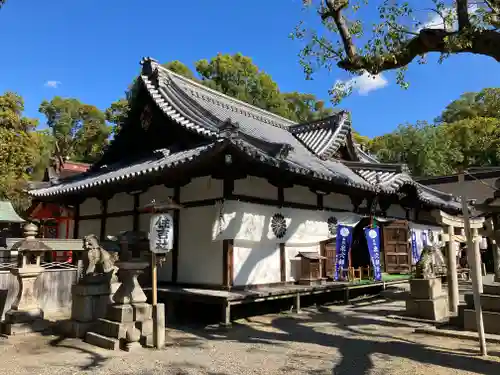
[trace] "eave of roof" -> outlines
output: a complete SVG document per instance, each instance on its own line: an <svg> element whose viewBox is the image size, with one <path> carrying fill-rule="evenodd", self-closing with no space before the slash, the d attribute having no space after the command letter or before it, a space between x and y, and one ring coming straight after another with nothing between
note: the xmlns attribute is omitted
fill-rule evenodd
<svg viewBox="0 0 500 375"><path fill-rule="evenodd" d="M31 196L39 198L60 195L73 194L85 190L114 183L121 183L127 180L141 176L159 172L164 169L168 168L175 167L195 161L202 155L211 151L215 148L216 142L203 146L188 150L170 154L165 150L159 150L153 155L149 157L131 164L125 165L103 166L100 171L79 174L73 177L61 180L51 186L32 190L28 192Z"/></svg>

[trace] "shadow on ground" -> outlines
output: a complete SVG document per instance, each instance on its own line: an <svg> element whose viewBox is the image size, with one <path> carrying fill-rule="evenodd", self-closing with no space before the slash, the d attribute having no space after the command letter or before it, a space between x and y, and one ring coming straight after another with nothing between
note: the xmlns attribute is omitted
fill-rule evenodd
<svg viewBox="0 0 500 375"><path fill-rule="evenodd" d="M332 373L336 375L345 374L354 374L358 375L367 374L375 367L370 355L397 357L404 358L422 363L487 375L499 375L500 363L472 356L470 352L456 353L446 352L440 348L421 344L407 339L395 338L389 335L384 335L384 327L405 327L405 322L394 322L365 317L347 315L324 308L320 308L314 312L302 315L277 317L270 322L271 326L281 332L273 332L263 331L245 324L235 324L232 329L223 331L219 330L213 331L196 327L179 327L179 329L209 340L217 340L221 339L250 344L263 344L288 346L290 342L296 342L314 344L326 347L337 348L341 356L341 361L333 366ZM347 332L346 336L336 335L318 331L316 326L332 324ZM382 327L372 333L358 327L368 325L376 325ZM304 373L318 374L317 370ZM381 336L386 341L380 341ZM365 313L372 314L372 310ZM365 339L370 336L374 339Z"/></svg>

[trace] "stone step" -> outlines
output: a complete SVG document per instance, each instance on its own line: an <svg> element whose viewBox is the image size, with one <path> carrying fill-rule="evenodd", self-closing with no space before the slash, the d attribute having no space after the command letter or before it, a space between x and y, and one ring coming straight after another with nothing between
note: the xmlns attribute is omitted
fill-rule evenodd
<svg viewBox="0 0 500 375"><path fill-rule="evenodd" d="M85 342L92 345L105 349L112 350L120 350L120 340L102 335L94 332L87 332L85 338Z"/></svg>
<svg viewBox="0 0 500 375"><path fill-rule="evenodd" d="M484 327L485 333L496 334L500 334L500 312L486 311L483 310L483 317ZM476 324L476 317L475 310L469 309L464 309L464 329L471 331L477 331Z"/></svg>
<svg viewBox="0 0 500 375"><path fill-rule="evenodd" d="M483 311L485 311L500 312L500 295L485 294L481 294L480 298Z"/></svg>
<svg viewBox="0 0 500 375"><path fill-rule="evenodd" d="M134 323L123 323L117 322L102 318L99 318L96 323L93 332L101 335L118 339L125 338L128 329L134 326Z"/></svg>
<svg viewBox="0 0 500 375"><path fill-rule="evenodd" d="M483 292L484 294L500 296L500 283L494 283L492 284L484 284L483 287Z"/></svg>

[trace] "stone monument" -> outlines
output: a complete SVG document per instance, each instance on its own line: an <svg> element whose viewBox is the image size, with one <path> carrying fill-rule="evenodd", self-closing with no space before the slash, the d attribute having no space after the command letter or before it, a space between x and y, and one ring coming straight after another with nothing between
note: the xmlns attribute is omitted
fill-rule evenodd
<svg viewBox="0 0 500 375"><path fill-rule="evenodd" d="M19 291L16 299L9 310L5 314L5 321L2 326L3 333L9 335L24 334L38 332L45 330L50 324L44 320L43 310L40 307L35 292L35 282L38 276L44 272L44 268L41 265L41 259L45 251L51 251L52 249L36 238L37 228L35 224L29 223L24 226L25 238L12 246L11 251L18 251L18 266L10 271L16 276L19 283Z"/></svg>
<svg viewBox="0 0 500 375"><path fill-rule="evenodd" d="M99 318L95 326L85 336L85 342L104 348L114 350L123 349L128 351L141 346L151 347L153 343L153 331L152 306L147 303L147 298L138 281L138 276L149 266L149 262L131 257L127 242L120 238L120 260L114 264L118 269L118 278L121 283L112 297L112 304L108 305L105 318Z"/></svg>
<svg viewBox="0 0 500 375"><path fill-rule="evenodd" d="M108 307L112 302L112 298L120 284L117 277L117 272L118 268L115 264L118 259L118 255L119 247L112 248L113 242L109 241L112 246L108 246L109 251L103 248L95 235L88 235L83 238L83 247L84 251L83 262L83 275L77 284L73 285L72 290L72 304L71 319L63 329L63 333L73 337L83 338L86 334L98 321L98 319L106 317Z"/></svg>
<svg viewBox="0 0 500 375"><path fill-rule="evenodd" d="M438 322L444 321L449 318L448 303L448 296L443 292L441 278L436 276L432 267L432 260L435 249L431 246L425 246L423 250L420 258L416 265L416 273L414 278L410 280L410 295L406 302L406 311L408 315L418 318Z"/></svg>

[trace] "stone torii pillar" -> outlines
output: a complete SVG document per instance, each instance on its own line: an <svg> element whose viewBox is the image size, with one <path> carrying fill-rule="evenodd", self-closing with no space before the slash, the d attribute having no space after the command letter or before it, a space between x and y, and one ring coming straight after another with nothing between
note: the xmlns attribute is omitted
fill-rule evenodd
<svg viewBox="0 0 500 375"><path fill-rule="evenodd" d="M437 220L440 225L447 229L446 233L443 237L443 240L448 243L447 271L448 287L448 296L450 312L458 314L459 294L457 268L455 238L459 237L461 241L465 242L466 240L465 236L455 236L455 228L464 229L465 225L462 217L451 215L439 210L432 211L432 216ZM474 234L475 250L478 250L480 237L478 237L478 230L483 227L484 218L470 219L471 230ZM481 293L483 289L482 277L480 278L479 289ZM476 257L480 256L480 252L477 251Z"/></svg>

